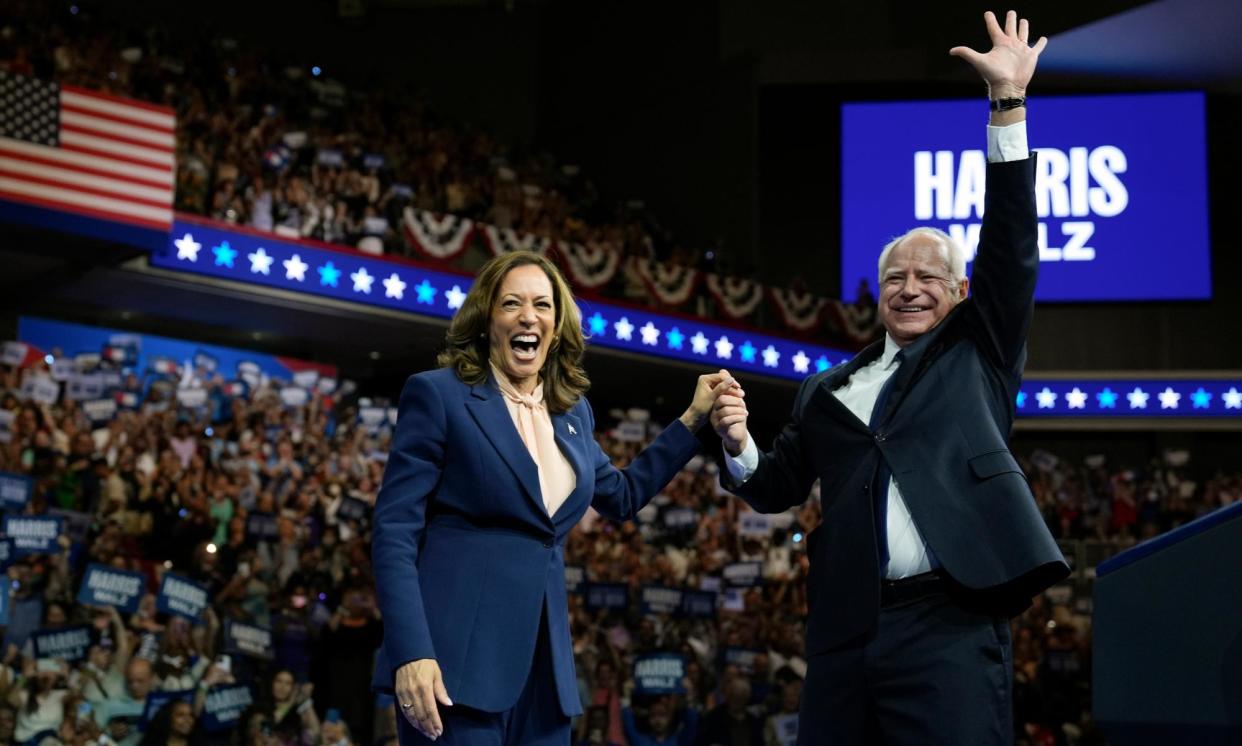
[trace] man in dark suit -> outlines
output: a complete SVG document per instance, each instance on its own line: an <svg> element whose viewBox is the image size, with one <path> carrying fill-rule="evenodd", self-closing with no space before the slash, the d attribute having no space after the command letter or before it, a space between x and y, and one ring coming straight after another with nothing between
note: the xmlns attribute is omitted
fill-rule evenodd
<svg viewBox="0 0 1242 746"><path fill-rule="evenodd" d="M990 12L984 18L994 47L985 55L960 46L950 51L972 65L988 84L991 107L985 212L972 283L965 275L965 250L940 230L916 229L890 243L881 253L879 314L887 335L846 364L805 379L797 395L790 420L767 453L760 453L746 431L746 403L738 396L720 396L711 419L725 449L722 482L760 512L778 512L804 501L815 479L821 483L823 522L809 537L807 670L799 730L800 744L991 744L1012 742L1012 664L1008 617L1029 604L1030 597L1068 574L1068 567L1041 518L1025 478L1006 445L1024 364L1038 265L1034 162L1026 147L1025 90L1046 40L1028 46L1028 24L1010 11L1003 30Z"/></svg>

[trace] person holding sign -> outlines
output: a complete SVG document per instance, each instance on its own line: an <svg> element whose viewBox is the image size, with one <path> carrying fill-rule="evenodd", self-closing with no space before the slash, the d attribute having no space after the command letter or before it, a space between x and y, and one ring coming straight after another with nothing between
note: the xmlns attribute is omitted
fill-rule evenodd
<svg viewBox="0 0 1242 746"><path fill-rule="evenodd" d="M564 538L590 506L613 519L630 519L697 453L694 432L705 422L717 394L734 383L725 371L699 377L690 407L623 470L617 469L593 438L595 416L583 395L589 383L581 364L585 344L578 307L561 272L541 255L517 250L491 259L481 269L450 326L438 370L410 376L401 395L398 422L374 512L373 565L385 636L372 683L396 694L400 742L406 746L444 737L448 743L566 744L569 740L570 718L581 713L568 620L563 553Z"/></svg>
<svg viewBox="0 0 1242 746"><path fill-rule="evenodd" d="M799 724L799 744L912 743L996 744L1012 742L1012 675L1008 617L1028 605L1031 597L1069 574L1007 443L1026 354L1038 265L1035 165L1026 145L1025 94L1046 39L1030 45L1028 23L1009 11L1003 29L990 11L984 17L993 48L984 55L962 46L950 51L973 66L987 85L991 101L985 214L972 280L965 277L965 250L944 232L917 228L891 242L879 255L879 316L888 334L846 364L808 377L797 395L791 419L768 453L759 453L747 431L744 399L721 395L711 418L724 446L723 484L761 512L780 512L804 500L816 478L822 483L823 523L809 537L807 673Z"/></svg>

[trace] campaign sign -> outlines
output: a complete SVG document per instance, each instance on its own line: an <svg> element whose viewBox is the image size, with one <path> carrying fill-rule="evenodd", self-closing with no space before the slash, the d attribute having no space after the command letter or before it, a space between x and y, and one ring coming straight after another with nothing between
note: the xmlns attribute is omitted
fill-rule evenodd
<svg viewBox="0 0 1242 746"><path fill-rule="evenodd" d="M760 651L734 647L725 648L724 655L724 660L727 665L735 665L743 673L748 675L754 673L754 660Z"/></svg>
<svg viewBox="0 0 1242 746"><path fill-rule="evenodd" d="M262 541L275 539L279 535L277 518L274 514L254 512L248 515L246 527L247 537L252 540Z"/></svg>
<svg viewBox="0 0 1242 746"><path fill-rule="evenodd" d="M0 509L15 511L22 511L29 501L34 483L30 478L23 475L4 472L0 472Z"/></svg>
<svg viewBox="0 0 1242 746"><path fill-rule="evenodd" d="M86 401L82 403L82 409L89 419L96 425L110 421L115 417L118 407L117 401L115 397L109 397L100 399Z"/></svg>
<svg viewBox="0 0 1242 746"><path fill-rule="evenodd" d="M1205 98L1201 92L1045 97L1027 102L1031 118L1029 145L1036 153L1036 197L1040 265L1037 301L1206 300L1211 294L1207 201ZM841 113L842 201L841 298L852 299L861 278L875 288L878 256L886 240L911 228L927 226L944 230L964 245L969 261L975 258L983 210L987 159L982 100L843 104Z"/></svg>
<svg viewBox="0 0 1242 746"><path fill-rule="evenodd" d="M682 615L693 618L712 618L716 615L717 599L717 593L710 591L696 591L688 590L683 593L681 611Z"/></svg>
<svg viewBox="0 0 1242 746"><path fill-rule="evenodd" d="M61 552L57 539L62 531L62 520L56 517L38 516L21 516L7 515L4 520L5 535L12 540L15 553L18 557L34 554L53 554Z"/></svg>
<svg viewBox="0 0 1242 746"><path fill-rule="evenodd" d="M157 597L157 608L161 611L195 620L199 618L208 604L208 593L205 587L184 577L171 573L165 573Z"/></svg>
<svg viewBox="0 0 1242 746"><path fill-rule="evenodd" d="M140 573L116 569L102 564L92 563L87 568L77 598L77 602L91 606L112 606L123 612L131 614L137 612L140 600L145 590L146 584L144 576Z"/></svg>
<svg viewBox="0 0 1242 746"><path fill-rule="evenodd" d="M147 726L164 706L171 702L178 701L185 701L193 704L195 694L194 690L181 690L179 691L151 691L146 698L141 719L137 726L139 730L145 730Z"/></svg>
<svg viewBox="0 0 1242 746"><path fill-rule="evenodd" d="M269 660L274 657L274 646L272 630L266 627L244 623L229 619L224 624L224 639L225 651L231 654L242 655Z"/></svg>
<svg viewBox="0 0 1242 746"><path fill-rule="evenodd" d="M52 405L56 403L60 395L60 383L45 375L38 374L29 376L21 383L21 396L36 403Z"/></svg>
<svg viewBox="0 0 1242 746"><path fill-rule="evenodd" d="M740 536L756 538L770 536L772 529L772 516L749 511L739 513L737 529Z"/></svg>
<svg viewBox="0 0 1242 746"><path fill-rule="evenodd" d="M740 562L726 565L722 572L725 582L734 587L743 587L759 585L762 583L762 562Z"/></svg>
<svg viewBox="0 0 1242 746"><path fill-rule="evenodd" d="M337 511L338 518L348 520L362 520L366 516L369 506L363 501L357 498L349 496L344 496L339 505Z"/></svg>
<svg viewBox="0 0 1242 746"><path fill-rule="evenodd" d="M586 590L585 606L589 609L624 609L628 607L628 585L618 583L587 583Z"/></svg>
<svg viewBox="0 0 1242 746"><path fill-rule="evenodd" d="M681 655L673 653L658 653L637 657L634 664L634 678L637 691L643 694L684 694L685 662Z"/></svg>
<svg viewBox="0 0 1242 746"><path fill-rule="evenodd" d="M62 659L72 663L83 660L86 656L92 641L91 626L78 626L41 630L32 635L35 658L51 658Z"/></svg>
<svg viewBox="0 0 1242 746"><path fill-rule="evenodd" d="M0 571L6 571L16 558L16 554L14 549L12 540L7 538L0 539Z"/></svg>
<svg viewBox="0 0 1242 746"><path fill-rule="evenodd" d="M641 610L643 614L660 614L673 613L681 608L683 596L683 592L679 589L660 586L644 586L641 590Z"/></svg>
<svg viewBox="0 0 1242 746"><path fill-rule="evenodd" d="M568 593L577 594L581 592L586 579L585 568L579 565L565 565L565 579L566 589Z"/></svg>
<svg viewBox="0 0 1242 746"><path fill-rule="evenodd" d="M254 700L249 686L242 684L213 687L206 694L201 721L203 728L208 732L214 733L227 730L237 725Z"/></svg>
<svg viewBox="0 0 1242 746"><path fill-rule="evenodd" d="M85 541L86 535L90 528L92 521L92 514L79 511L73 511L60 508L49 508L46 515L57 517L63 521L62 532L74 542L80 543Z"/></svg>
<svg viewBox="0 0 1242 746"><path fill-rule="evenodd" d="M663 514L663 521L666 528L673 530L687 529L697 526L698 520L698 514L696 510L686 507L676 507L666 510Z"/></svg>

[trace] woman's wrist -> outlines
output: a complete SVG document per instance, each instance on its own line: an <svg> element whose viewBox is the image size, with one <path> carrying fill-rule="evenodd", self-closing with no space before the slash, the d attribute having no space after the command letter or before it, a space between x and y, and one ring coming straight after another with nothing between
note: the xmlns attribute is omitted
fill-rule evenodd
<svg viewBox="0 0 1242 746"><path fill-rule="evenodd" d="M686 410L679 419L685 427L693 433L697 431L702 425L706 423L708 417L706 413L698 416L692 408Z"/></svg>

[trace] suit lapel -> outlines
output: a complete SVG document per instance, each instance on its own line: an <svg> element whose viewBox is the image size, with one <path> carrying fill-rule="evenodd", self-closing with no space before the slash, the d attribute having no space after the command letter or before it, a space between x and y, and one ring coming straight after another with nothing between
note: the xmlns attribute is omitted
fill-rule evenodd
<svg viewBox="0 0 1242 746"><path fill-rule="evenodd" d="M558 446L569 462L575 474L575 488L553 518L568 514L565 507L580 498L580 493L589 488L593 489L594 479L587 479L587 470L589 466L587 438L592 438L591 434L586 432L579 418L571 412L552 414L551 419L555 439Z"/></svg>
<svg viewBox="0 0 1242 746"><path fill-rule="evenodd" d="M933 329L925 333L902 349L904 361L893 375L884 409L875 421L877 426L883 424L898 408L911 388L927 368L937 357L944 344L945 330L951 328L952 314Z"/></svg>
<svg viewBox="0 0 1242 746"><path fill-rule="evenodd" d="M537 468L518 432L503 397L489 375L489 381L471 387L472 398L466 401L467 408L484 435L516 475L528 497L536 506L540 514L548 515L542 499Z"/></svg>
<svg viewBox="0 0 1242 746"><path fill-rule="evenodd" d="M855 372L879 358L884 350L884 341L880 340L866 348L848 362L834 369L820 381L811 397L811 402L835 417L846 425L869 432L867 423L860 421L832 392L846 383Z"/></svg>

